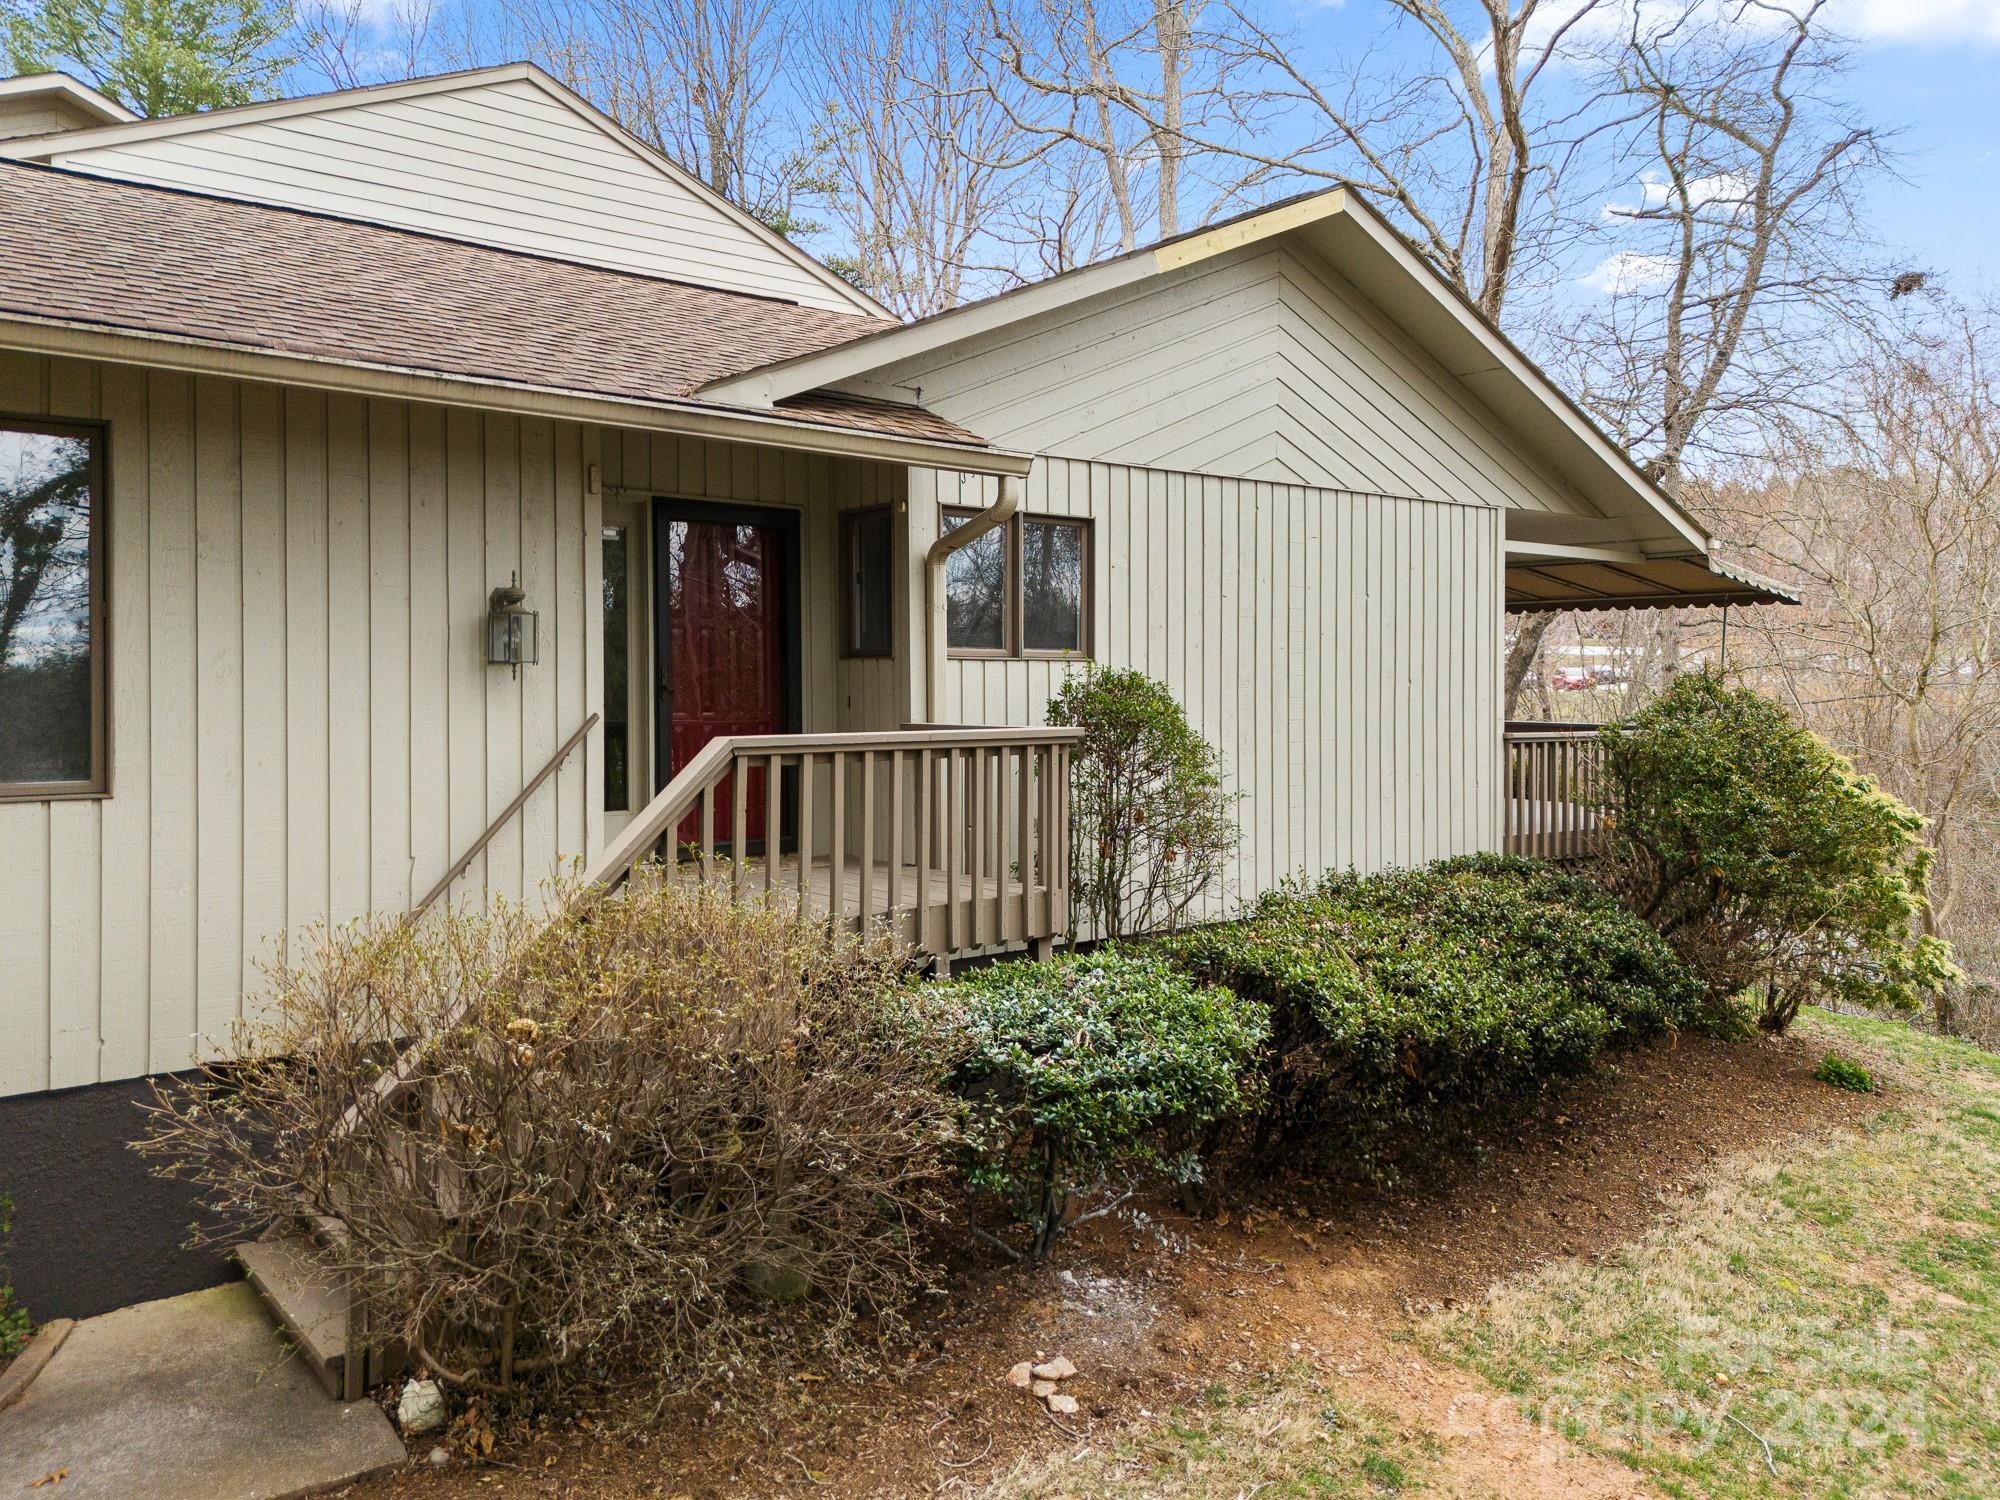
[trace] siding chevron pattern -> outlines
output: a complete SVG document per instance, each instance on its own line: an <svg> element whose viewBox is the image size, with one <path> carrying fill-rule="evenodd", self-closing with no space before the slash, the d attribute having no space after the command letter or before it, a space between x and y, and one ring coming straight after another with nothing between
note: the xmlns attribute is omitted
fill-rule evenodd
<svg viewBox="0 0 2000 1500"><path fill-rule="evenodd" d="M966 347L950 348L875 373L870 380L912 389L924 405L1002 445L1064 456L1483 505L1590 512L1566 482L1526 457L1492 414L1453 377L1421 353L1337 272L1293 249L1268 247L1205 261Z"/></svg>

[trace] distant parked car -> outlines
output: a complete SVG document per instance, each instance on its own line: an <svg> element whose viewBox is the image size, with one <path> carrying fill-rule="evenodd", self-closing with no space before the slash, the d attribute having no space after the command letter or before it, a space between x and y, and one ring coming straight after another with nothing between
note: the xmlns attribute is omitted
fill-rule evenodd
<svg viewBox="0 0 2000 1500"><path fill-rule="evenodd" d="M1564 691L1582 691L1592 686L1590 671L1583 667L1563 667L1556 670L1552 675L1552 684L1556 689Z"/></svg>

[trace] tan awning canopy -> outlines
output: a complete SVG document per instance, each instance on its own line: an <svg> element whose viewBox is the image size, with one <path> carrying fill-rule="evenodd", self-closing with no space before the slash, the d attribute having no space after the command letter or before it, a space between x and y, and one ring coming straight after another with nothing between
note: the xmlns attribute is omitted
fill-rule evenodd
<svg viewBox="0 0 2000 1500"><path fill-rule="evenodd" d="M1798 598L1780 585L1716 558L1638 558L1599 559L1526 557L1510 552L1505 572L1506 609L1518 613L1565 609L1669 608L1746 604L1798 603Z"/></svg>

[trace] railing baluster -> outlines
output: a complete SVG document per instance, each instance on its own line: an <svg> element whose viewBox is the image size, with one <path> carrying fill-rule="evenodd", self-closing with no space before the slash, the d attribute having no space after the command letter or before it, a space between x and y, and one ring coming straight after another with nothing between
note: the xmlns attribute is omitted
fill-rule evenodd
<svg viewBox="0 0 2000 1500"><path fill-rule="evenodd" d="M959 813L959 751L949 747L944 753L944 815L945 847L943 861L946 885L946 941L949 948L955 950L966 945L961 941L964 934L960 919L959 852L962 840L962 831Z"/></svg>
<svg viewBox="0 0 2000 1500"><path fill-rule="evenodd" d="M798 913L802 918L810 912L813 826L813 783L815 775L815 756L809 751L800 755L799 776L800 782L796 816L797 822L795 845L797 864L797 887Z"/></svg>
<svg viewBox="0 0 2000 1500"><path fill-rule="evenodd" d="M862 787L860 803L861 825L861 848L858 887L858 925L865 932L873 913L876 757L872 749L863 751L860 771Z"/></svg>
<svg viewBox="0 0 2000 1500"><path fill-rule="evenodd" d="M916 911L916 940L920 946L930 946L932 901L931 877L934 863L935 756L929 748L917 751L917 818L915 847Z"/></svg>
<svg viewBox="0 0 2000 1500"><path fill-rule="evenodd" d="M835 750L830 757L831 773L830 801L831 835L829 876L828 917L836 924L845 920L845 882L846 878L845 819L847 793L845 752Z"/></svg>
<svg viewBox="0 0 2000 1500"><path fill-rule="evenodd" d="M781 853L783 820L782 769L782 755L772 752L766 763L764 862L764 898L768 906L774 899Z"/></svg>
<svg viewBox="0 0 2000 1500"><path fill-rule="evenodd" d="M747 821L748 783L745 758L739 755L731 758L732 812L731 862L730 886L733 898L740 899L745 869L745 848L747 841Z"/></svg>
<svg viewBox="0 0 2000 1500"><path fill-rule="evenodd" d="M998 753L999 768L1000 806L998 821L1000 882L996 893L1001 905L1002 940L1025 938L1027 930L1025 903L1025 870L1021 868L1020 894L1017 900L1014 872L1020 865L1020 859L1009 861L1008 844L1017 831L1017 810L1015 805L1014 756L1013 749L1003 747ZM1018 810L1018 830L1024 835L1026 822L1025 786ZM1021 857L1025 856L1025 837L1020 837Z"/></svg>
<svg viewBox="0 0 2000 1500"><path fill-rule="evenodd" d="M900 750L891 750L889 762L890 787L889 836L889 856L887 877L886 910L892 917L900 909L904 799L904 753Z"/></svg>
<svg viewBox="0 0 2000 1500"><path fill-rule="evenodd" d="M698 815L701 855L700 871L701 883L705 886L713 884L714 877L715 823L715 783L711 782L702 788L700 811Z"/></svg>

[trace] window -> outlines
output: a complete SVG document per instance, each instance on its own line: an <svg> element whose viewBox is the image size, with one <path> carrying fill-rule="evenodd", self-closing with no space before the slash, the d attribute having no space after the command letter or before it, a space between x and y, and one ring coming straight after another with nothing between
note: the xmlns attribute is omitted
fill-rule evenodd
<svg viewBox="0 0 2000 1500"><path fill-rule="evenodd" d="M844 589L844 617L843 654L852 657L885 657L893 655L894 512L886 508L845 512L842 522L842 570Z"/></svg>
<svg viewBox="0 0 2000 1500"><path fill-rule="evenodd" d="M631 609L631 530L625 526L607 526L602 529L603 571L604 786L604 810L620 813L631 809Z"/></svg>
<svg viewBox="0 0 2000 1500"><path fill-rule="evenodd" d="M995 528L949 555L946 562L947 642L952 650L1003 653L1009 646L1007 627L1009 579L1007 535L1010 528ZM943 524L946 533L957 529L971 519L971 513L946 513Z"/></svg>
<svg viewBox="0 0 2000 1500"><path fill-rule="evenodd" d="M1082 654L1088 651L1088 523L1051 517L1017 516L1004 527L994 528L947 559L947 641L951 651L966 655L1015 656ZM946 512L943 525L947 533L966 523L975 512Z"/></svg>
<svg viewBox="0 0 2000 1500"><path fill-rule="evenodd" d="M1022 638L1024 651L1081 653L1084 648L1084 525L1077 523L1029 519L1022 523Z"/></svg>
<svg viewBox="0 0 2000 1500"><path fill-rule="evenodd" d="M95 428L0 419L0 797L43 797L99 793L107 790L104 720L102 434Z"/></svg>

